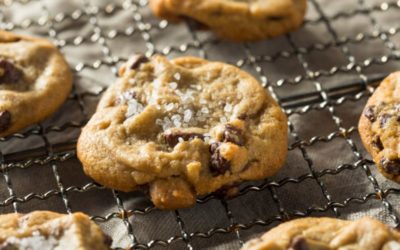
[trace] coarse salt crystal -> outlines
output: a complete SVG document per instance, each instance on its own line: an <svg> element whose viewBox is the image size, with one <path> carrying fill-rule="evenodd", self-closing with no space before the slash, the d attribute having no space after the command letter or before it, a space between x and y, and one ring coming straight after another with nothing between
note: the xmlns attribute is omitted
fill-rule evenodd
<svg viewBox="0 0 400 250"><path fill-rule="evenodd" d="M178 140L180 143L185 141L184 140L182 137L181 137L179 137Z"/></svg>
<svg viewBox="0 0 400 250"><path fill-rule="evenodd" d="M172 111L174 108L174 103L167 103L169 104L165 105L166 110L168 111Z"/></svg>
<svg viewBox="0 0 400 250"><path fill-rule="evenodd" d="M176 82L172 82L168 84L170 85L169 86L170 88L175 90L176 88L177 90L178 84Z"/></svg>
<svg viewBox="0 0 400 250"><path fill-rule="evenodd" d="M224 108L224 110L227 114L228 113L232 112L233 108L233 106L231 104L227 103Z"/></svg>
<svg viewBox="0 0 400 250"><path fill-rule="evenodd" d="M179 74L178 72L174 74L174 77L178 82L181 78L180 72Z"/></svg>
<svg viewBox="0 0 400 250"><path fill-rule="evenodd" d="M188 123L192 119L193 113L191 110L185 110L184 113L184 122Z"/></svg>
<svg viewBox="0 0 400 250"><path fill-rule="evenodd" d="M201 110L202 113L204 114L208 114L209 113L209 109L207 107L203 107Z"/></svg>
<svg viewBox="0 0 400 250"><path fill-rule="evenodd" d="M221 123L226 123L228 121L226 117L221 117L220 120Z"/></svg>
<svg viewBox="0 0 400 250"><path fill-rule="evenodd" d="M156 123L155 121L156 124L161 126L162 124L163 126L163 121L160 119L156 119Z"/></svg>
<svg viewBox="0 0 400 250"><path fill-rule="evenodd" d="M174 114L171 118L172 121L177 120L177 121L181 121L182 119L180 115L175 114L175 116Z"/></svg>
<svg viewBox="0 0 400 250"><path fill-rule="evenodd" d="M128 108L126 113L126 117L130 117L138 114L142 112L144 108L142 104L138 103L135 99L133 99L128 102Z"/></svg>
<svg viewBox="0 0 400 250"><path fill-rule="evenodd" d="M173 120L173 124L176 125L174 126L180 128L182 124L181 122L177 120Z"/></svg>
<svg viewBox="0 0 400 250"><path fill-rule="evenodd" d="M155 79L153 82L154 88L160 88L162 84L160 80L159 79Z"/></svg>

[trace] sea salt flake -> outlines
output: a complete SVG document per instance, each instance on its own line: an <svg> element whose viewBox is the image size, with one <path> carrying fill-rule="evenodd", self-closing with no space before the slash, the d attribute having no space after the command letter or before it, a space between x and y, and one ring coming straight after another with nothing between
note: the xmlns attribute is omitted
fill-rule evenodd
<svg viewBox="0 0 400 250"><path fill-rule="evenodd" d="M171 119L172 121L176 120L177 121L181 121L182 119L183 118L179 115L176 114L172 116Z"/></svg>
<svg viewBox="0 0 400 250"><path fill-rule="evenodd" d="M178 72L174 74L174 77L178 82L181 78L180 72L179 74Z"/></svg>
<svg viewBox="0 0 400 250"><path fill-rule="evenodd" d="M173 110L175 106L174 107L174 103L167 103L169 104L165 105L165 109L168 111L172 111Z"/></svg>
<svg viewBox="0 0 400 250"><path fill-rule="evenodd" d="M155 88L157 89L160 88L162 84L160 80L159 79L155 79L153 82L154 89Z"/></svg>
<svg viewBox="0 0 400 250"><path fill-rule="evenodd" d="M226 117L221 117L220 120L221 123L226 123L228 121Z"/></svg>
<svg viewBox="0 0 400 250"><path fill-rule="evenodd" d="M184 122L189 123L192 118L193 114L194 113L190 110L185 110L184 113Z"/></svg>
<svg viewBox="0 0 400 250"><path fill-rule="evenodd" d="M233 106L231 104L227 103L224 108L224 110L227 114L228 113L232 112L233 108Z"/></svg>
<svg viewBox="0 0 400 250"><path fill-rule="evenodd" d="M181 137L179 137L178 140L180 143L185 141L184 140L182 137Z"/></svg>
<svg viewBox="0 0 400 250"><path fill-rule="evenodd" d="M204 107L201 109L201 113L205 114L209 114L209 109L206 107Z"/></svg>
<svg viewBox="0 0 400 250"><path fill-rule="evenodd" d="M142 112L144 108L143 105L138 102L134 99L133 99L128 102L128 107L126 115L126 117L130 117L138 114Z"/></svg>
<svg viewBox="0 0 400 250"><path fill-rule="evenodd" d="M180 128L182 124L181 122L177 120L173 120L173 122L174 126Z"/></svg>
<svg viewBox="0 0 400 250"><path fill-rule="evenodd" d="M178 84L176 82L172 82L168 84L170 85L169 86L170 88L175 90L176 88L177 90Z"/></svg>
<svg viewBox="0 0 400 250"><path fill-rule="evenodd" d="M156 125L158 125L162 126L163 125L163 121L160 119L156 119L156 123L155 121Z"/></svg>

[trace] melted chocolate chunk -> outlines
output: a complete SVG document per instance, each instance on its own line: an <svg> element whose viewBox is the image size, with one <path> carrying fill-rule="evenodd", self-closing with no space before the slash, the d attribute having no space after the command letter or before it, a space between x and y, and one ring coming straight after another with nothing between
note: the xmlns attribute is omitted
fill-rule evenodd
<svg viewBox="0 0 400 250"><path fill-rule="evenodd" d="M214 143L210 144L210 151L211 155L210 164L210 171L218 175L221 175L230 170L231 166L230 167L230 162L222 157L219 150L220 143Z"/></svg>
<svg viewBox="0 0 400 250"><path fill-rule="evenodd" d="M382 166L385 172L389 174L398 175L400 174L400 159L389 160L385 158L384 157L381 161Z"/></svg>
<svg viewBox="0 0 400 250"><path fill-rule="evenodd" d="M21 70L16 67L13 63L5 59L0 59L0 84L5 83L15 83L19 81L22 77L23 74Z"/></svg>
<svg viewBox="0 0 400 250"><path fill-rule="evenodd" d="M372 142L372 145L380 151L381 151L385 148L384 147L379 136L376 136Z"/></svg>
<svg viewBox="0 0 400 250"><path fill-rule="evenodd" d="M163 137L166 143L171 147L173 147L179 143L179 138L182 138L183 141L188 141L198 138L202 140L204 140L204 136L203 134L195 133L191 133L181 131L177 132L164 133L163 136Z"/></svg>
<svg viewBox="0 0 400 250"><path fill-rule="evenodd" d="M236 144L240 146L243 146L244 142L243 134L241 130L229 124L228 123L225 127L225 130L223 134L223 142L230 142Z"/></svg>
<svg viewBox="0 0 400 250"><path fill-rule="evenodd" d="M382 114L381 117L380 122L380 126L381 128L385 127L388 122L392 117L392 115L390 114L384 113L386 114Z"/></svg>
<svg viewBox="0 0 400 250"><path fill-rule="evenodd" d="M289 250L309 250L309 248L307 242L305 238L300 236L296 236L292 241L290 247L289 245Z"/></svg>
<svg viewBox="0 0 400 250"><path fill-rule="evenodd" d="M144 63L149 62L149 59L145 56L141 54L137 55L135 55L129 59L128 63L128 67L131 69L135 69L139 68L140 65Z"/></svg>
<svg viewBox="0 0 400 250"><path fill-rule="evenodd" d="M10 112L6 110L7 111L0 111L0 132L4 132L5 131L10 127L11 121L11 114Z"/></svg>
<svg viewBox="0 0 400 250"><path fill-rule="evenodd" d="M364 116L371 122L375 122L376 120L375 110L375 106L370 106L366 108L364 112Z"/></svg>

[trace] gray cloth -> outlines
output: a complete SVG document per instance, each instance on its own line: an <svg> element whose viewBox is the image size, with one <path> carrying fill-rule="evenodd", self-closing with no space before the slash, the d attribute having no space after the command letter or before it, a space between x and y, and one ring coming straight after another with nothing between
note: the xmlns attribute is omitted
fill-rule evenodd
<svg viewBox="0 0 400 250"><path fill-rule="evenodd" d="M286 108L290 101L299 105L299 97L292 99L294 95L313 92L331 93L329 89L399 69L399 56L400 36L398 30L399 9L395 4L379 5L386 1L336 1L322 0L310 2L305 27L289 35L266 41L244 44L219 41L208 32L191 32L185 24L165 24L151 15L145 1L93 1L70 0L20 1L2 0L0 8L1 28L25 34L48 37L58 45L75 71L75 92L59 112L43 123L44 133L36 126L27 130L22 139L15 137L0 141L0 152L5 155L4 173L0 183L1 213L15 211L10 193L19 199L14 205L20 213L43 209L66 212L68 207L92 215L104 230L113 237L115 247L126 247L132 242L128 234L128 228L121 218L123 211L144 210L150 203L139 193L122 194L86 185L92 181L84 175L74 152L74 143L80 132L79 126L93 113L99 97L87 93L97 93L115 81L115 73L119 64L133 53L166 53L169 58L186 55L205 56L209 59L237 64L268 85ZM287 110L293 130L289 136L291 147L286 164L278 174L266 182L246 183L241 186L243 194L227 202L227 207L216 198L191 208L178 211L185 231L189 234L189 245L196 249L239 249L240 241L245 241L276 225L288 214L292 218L299 216L336 216L353 220L368 214L394 226L399 207L399 185L382 177L372 163L364 160L370 158L361 143L355 127L367 97L365 90L361 96L351 92L346 101L331 95L333 106L316 99L311 109L305 105ZM177 218L177 213L153 210L144 215L140 213L127 213L132 231L138 243L147 244L156 239L166 241L175 236L180 238L167 246L171 249L185 249L185 244ZM348 130L347 142L338 131ZM384 61L368 64L370 58ZM388 213L387 204L393 208L392 213ZM298 76L309 77L300 81ZM236 230L229 226L237 223ZM312 143L300 144L299 140ZM389 56L387 62L382 56ZM379 195L386 198L380 201ZM258 188L248 186L255 184Z"/></svg>

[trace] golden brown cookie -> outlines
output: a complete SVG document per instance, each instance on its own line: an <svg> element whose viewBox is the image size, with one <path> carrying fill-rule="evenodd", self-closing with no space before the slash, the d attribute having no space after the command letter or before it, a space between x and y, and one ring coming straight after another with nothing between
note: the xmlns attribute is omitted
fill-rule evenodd
<svg viewBox="0 0 400 250"><path fill-rule="evenodd" d="M155 15L171 21L177 21L181 19L186 19L193 20L201 26L210 29L222 37L231 40L239 41L256 40L274 37L285 34L296 29L302 24L306 10L307 4L307 0L206 0L150 0L150 5Z"/></svg>
<svg viewBox="0 0 400 250"><path fill-rule="evenodd" d="M11 250L50 250L54 249L65 250L69 249L80 250L106 250L110 249L111 241L108 236L104 235L100 228L85 215L81 213L77 213L65 215L47 211L36 211L25 215L16 213L12 214L0 215L0 249Z"/></svg>
<svg viewBox="0 0 400 250"><path fill-rule="evenodd" d="M244 245L242 250L395 250L400 249L400 233L377 220L366 217L356 221L348 221L330 218L309 218L299 219L284 223L274 228L259 238L251 240Z"/></svg>
<svg viewBox="0 0 400 250"><path fill-rule="evenodd" d="M189 57L178 58L170 61L162 56L147 58L143 56L133 56L120 71L120 77L116 83L110 86L102 98L94 115L84 128L78 142L77 152L86 173L98 182L108 187L124 191L134 190L141 186L149 186L152 201L158 208L171 209L194 205L196 196L208 194L223 188L245 180L258 180L275 174L284 163L287 152L287 118L274 100L270 97L257 80L245 72L233 66L219 62L210 62L199 58Z"/></svg>
<svg viewBox="0 0 400 250"><path fill-rule="evenodd" d="M388 76L380 85L368 101L359 122L359 132L364 145L377 165L380 172L388 178L400 183L400 72L396 72Z"/></svg>
<svg viewBox="0 0 400 250"><path fill-rule="evenodd" d="M0 138L16 132L28 126L41 121L57 110L66 99L72 87L72 75L66 62L55 46L45 39L35 38L19 35L3 31L0 31Z"/></svg>

